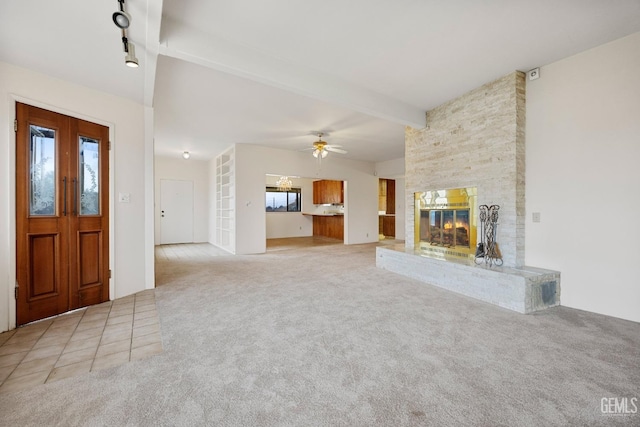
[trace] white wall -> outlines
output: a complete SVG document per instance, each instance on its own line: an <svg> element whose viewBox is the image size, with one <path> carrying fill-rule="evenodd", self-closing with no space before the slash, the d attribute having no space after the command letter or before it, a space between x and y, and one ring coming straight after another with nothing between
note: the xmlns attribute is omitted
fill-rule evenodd
<svg viewBox="0 0 640 427"><path fill-rule="evenodd" d="M313 174L316 179L333 179L345 181L345 244L356 244L378 241L378 219L377 212L378 178L373 174L375 166L371 163L348 160L332 154L323 160L321 168L318 172L316 160L310 154L237 143L236 148L236 254L263 253L266 249L266 233L264 185L266 173L272 173L308 177Z"/></svg>
<svg viewBox="0 0 640 427"><path fill-rule="evenodd" d="M303 215L302 212L309 212L314 208L313 201L313 179L307 178L291 178L293 188L301 188L301 212L266 212L266 239L275 238L300 237L313 235L313 222L312 217ZM266 176L266 186L276 186L276 182L279 178L275 176Z"/></svg>
<svg viewBox="0 0 640 427"><path fill-rule="evenodd" d="M405 173L405 161L404 157L401 158L380 162L375 163L375 171L378 177L381 178L395 179L400 177L404 177Z"/></svg>
<svg viewBox="0 0 640 427"><path fill-rule="evenodd" d="M561 274L561 301L563 305L640 322L640 196L640 32L543 67L538 80L527 82L526 153L526 263L559 270ZM534 211L542 215L539 223L531 222Z"/></svg>
<svg viewBox="0 0 640 427"><path fill-rule="evenodd" d="M113 272L110 289L110 297L115 298L131 294L145 289L145 283L152 279L145 276L145 217L145 110L143 106L128 100L93 90L12 65L0 61L0 160L0 332L15 326L15 301L13 295L15 280L15 137L13 130L13 120L15 116L15 100L106 125L110 127L112 146L111 157L111 221L114 226L111 231L111 264ZM116 203L114 197L120 192L131 194L131 203ZM153 222L153 216L146 221Z"/></svg>
<svg viewBox="0 0 640 427"><path fill-rule="evenodd" d="M209 239L209 217L214 213L213 209L210 213L209 193L210 191L209 178L209 161L191 159L185 160L182 158L181 153L177 153L175 158L159 156L155 157L155 225L155 244L158 245L161 241L161 219L160 215L161 203L160 196L161 192L160 183L161 179L175 180L192 181L194 191L193 228L193 236L194 242L207 242Z"/></svg>

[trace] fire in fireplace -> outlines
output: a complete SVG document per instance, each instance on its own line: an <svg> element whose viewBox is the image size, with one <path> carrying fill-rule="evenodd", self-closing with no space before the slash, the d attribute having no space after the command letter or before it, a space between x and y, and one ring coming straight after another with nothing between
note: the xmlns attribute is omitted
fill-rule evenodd
<svg viewBox="0 0 640 427"><path fill-rule="evenodd" d="M426 255L449 256L468 258L472 258L475 251L477 236L477 219L475 214L477 207L477 191L475 187L454 189L434 190L414 194L415 206L415 232L416 238L415 247Z"/></svg>

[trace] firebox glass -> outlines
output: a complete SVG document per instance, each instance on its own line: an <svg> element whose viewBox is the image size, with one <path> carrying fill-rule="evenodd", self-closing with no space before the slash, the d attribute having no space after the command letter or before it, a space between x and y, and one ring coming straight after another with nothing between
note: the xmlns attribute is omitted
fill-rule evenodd
<svg viewBox="0 0 640 427"><path fill-rule="evenodd" d="M414 194L415 206L415 241L416 249L426 256L472 258L474 253L477 239L476 211L477 207L477 191L474 187L440 190L431 190Z"/></svg>

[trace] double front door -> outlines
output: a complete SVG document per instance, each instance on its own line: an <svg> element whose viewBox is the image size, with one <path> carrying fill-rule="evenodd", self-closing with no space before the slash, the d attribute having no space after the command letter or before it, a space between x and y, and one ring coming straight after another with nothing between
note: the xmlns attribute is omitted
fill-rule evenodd
<svg viewBox="0 0 640 427"><path fill-rule="evenodd" d="M81 307L109 300L108 181L108 128L100 125L27 105L17 103L16 162L17 325L23 324Z"/></svg>

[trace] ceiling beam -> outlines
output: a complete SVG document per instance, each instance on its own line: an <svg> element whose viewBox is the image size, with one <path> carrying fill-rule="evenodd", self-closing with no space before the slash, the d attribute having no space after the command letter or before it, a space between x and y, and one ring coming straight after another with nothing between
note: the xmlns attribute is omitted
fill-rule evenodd
<svg viewBox="0 0 640 427"><path fill-rule="evenodd" d="M147 6L145 51L144 84L144 105L152 108L154 95L157 60L160 44L160 33L162 17L163 0L147 0Z"/></svg>
<svg viewBox="0 0 640 427"><path fill-rule="evenodd" d="M160 54L189 62L271 86L343 107L378 118L420 129L426 127L426 116L424 110L387 96L361 87L357 85L302 65L290 63L245 46L231 42L220 37L193 29L164 17L162 24L162 37L159 48Z"/></svg>

